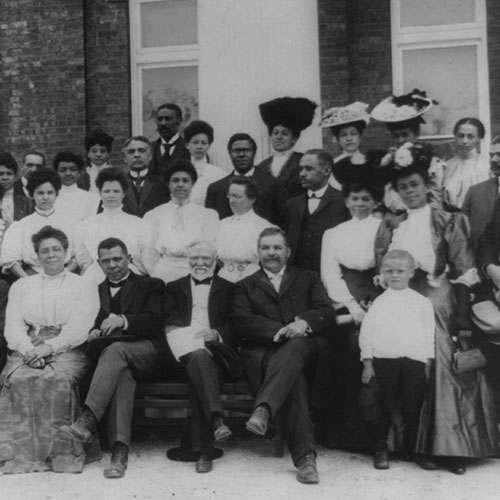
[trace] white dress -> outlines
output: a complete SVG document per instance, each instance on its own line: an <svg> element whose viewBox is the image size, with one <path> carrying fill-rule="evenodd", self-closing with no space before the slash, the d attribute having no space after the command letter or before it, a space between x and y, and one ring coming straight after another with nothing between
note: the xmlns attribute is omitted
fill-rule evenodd
<svg viewBox="0 0 500 500"><path fill-rule="evenodd" d="M136 216L123 212L122 208L116 209L104 209L102 213L92 216L81 222L77 228L75 240L77 264L84 270L83 275L97 284L103 281L105 277L97 261L98 257L97 250L98 244L105 239L111 237L118 238L124 242L132 259L131 269L138 274L148 274L144 262L147 258L147 253L151 251L153 243L152 236L152 229L150 223Z"/></svg>
<svg viewBox="0 0 500 500"><path fill-rule="evenodd" d="M54 209L59 213L63 213L72 218L75 224L78 222L83 220L92 215L96 214L101 199L94 193L89 192L79 188L75 183L71 186L62 186L54 205Z"/></svg>
<svg viewBox="0 0 500 500"><path fill-rule="evenodd" d="M51 226L64 232L68 238L69 244L66 258L66 262L70 261L74 255L74 233L75 221L70 217L63 213L56 211L52 211L49 216L44 214L36 208L35 212L13 223L6 231L4 235L0 257L0 263L6 271L15 263L25 263L38 273L42 270L40 265L31 240L32 236L45 226Z"/></svg>
<svg viewBox="0 0 500 500"><path fill-rule="evenodd" d="M197 172L198 177L196 182L193 186L190 196L190 202L203 206L204 207L208 186L212 183L217 181L227 176L227 172L221 168L208 163L206 159L202 160L198 160L190 159Z"/></svg>
<svg viewBox="0 0 500 500"><path fill-rule="evenodd" d="M444 173L444 199L447 205L458 209L462 208L466 193L471 186L484 181L490 178L490 169L488 159L479 154L475 149L469 155L467 159L463 159L458 157L454 157L447 161Z"/></svg>
<svg viewBox="0 0 500 500"><path fill-rule="evenodd" d="M218 275L231 282L235 282L256 272L259 268L259 259L257 249L258 236L264 229L275 226L265 219L259 216L252 210L251 210L240 216L235 215L224 219L220 222L216 240L216 244L218 256L224 265Z"/></svg>
<svg viewBox="0 0 500 500"><path fill-rule="evenodd" d="M190 202L182 206L172 200L145 213L144 220L151 222L154 245L154 252L148 255L148 259L144 262L150 275L162 279L166 284L190 273L187 258L187 247L193 242L199 240L206 240L214 243L219 224L218 213L214 210L205 208L194 203Z"/></svg>
<svg viewBox="0 0 500 500"><path fill-rule="evenodd" d="M341 267L359 271L364 271L375 267L375 238L382 222L382 220L371 215L362 220L354 218L324 232L321 253L321 277L330 298L334 303L342 306L354 299L343 277Z"/></svg>

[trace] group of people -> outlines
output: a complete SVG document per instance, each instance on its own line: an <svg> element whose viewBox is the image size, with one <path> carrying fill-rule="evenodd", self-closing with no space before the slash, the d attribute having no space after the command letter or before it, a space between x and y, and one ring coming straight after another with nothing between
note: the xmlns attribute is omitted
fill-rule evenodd
<svg viewBox="0 0 500 500"><path fill-rule="evenodd" d="M480 343L488 359L497 349L471 321L470 304L500 285L500 207L499 203L500 137L492 140L489 163L480 147L486 129L477 118L461 118L454 127L455 156L443 161L419 137L421 118L434 102L417 89L407 95L387 97L368 114L366 104L356 103L324 111L321 124L329 129L343 152L335 159L324 149L309 149L303 154L292 150L302 131L313 123L316 104L305 98L282 97L262 104L259 109L270 134L273 155L255 166L256 142L246 132L233 134L226 145L234 170L230 173L209 163L209 148L214 139L213 127L201 120L192 121L181 133L182 109L170 102L159 107L156 114L159 137L153 144L144 136L129 137L122 149L125 168L108 165L113 138L97 129L84 139L89 166L70 150L57 154L50 169L39 151L26 154L20 172L12 155L0 152L1 219L2 223L0 309L5 312L5 345L1 346L5 364L0 376L0 472L11 473L45 470L81 472L86 462L100 457L98 424L104 420L112 457L104 477L123 477L128 463L135 386L140 379L180 377L187 381L192 407L191 437L197 472L209 472L213 467L214 443L232 437L220 395L219 382L228 376L227 357L242 367L256 402L245 428L262 437L277 416L284 418L285 437L300 483L318 483L315 444L373 451L375 469L388 469L390 448L427 470L444 464L457 475L465 472L463 457L499 456L497 407L500 400L494 364L464 372L453 371L454 352L472 342ZM387 150L363 151L362 136L371 118L386 123L395 145Z"/></svg>

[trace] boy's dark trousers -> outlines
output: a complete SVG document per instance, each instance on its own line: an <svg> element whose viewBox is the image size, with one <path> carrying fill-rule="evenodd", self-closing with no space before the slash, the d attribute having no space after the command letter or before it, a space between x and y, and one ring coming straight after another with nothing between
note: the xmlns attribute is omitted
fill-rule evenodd
<svg viewBox="0 0 500 500"><path fill-rule="evenodd" d="M400 408L405 423L404 438L404 456L414 457L420 412L423 402L426 384L425 369L425 363L408 358L403 356L402 358L374 358L372 363L380 390L380 407L382 416L380 424L375 426L374 431L378 442L386 441L391 423L391 416L396 409Z"/></svg>

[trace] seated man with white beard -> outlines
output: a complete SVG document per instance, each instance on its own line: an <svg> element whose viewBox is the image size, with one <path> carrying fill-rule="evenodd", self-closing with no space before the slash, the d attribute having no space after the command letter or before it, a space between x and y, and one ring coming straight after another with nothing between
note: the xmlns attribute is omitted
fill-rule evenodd
<svg viewBox="0 0 500 500"><path fill-rule="evenodd" d="M212 341L224 343L228 346L235 345L230 323L230 306L234 285L214 274L216 262L216 250L210 243L203 241L195 241L187 249L190 274L167 284L166 303L166 328L167 340L173 355L183 366L187 374L192 410L192 433L193 451L201 453L196 465L196 472L209 472L212 468L214 442L228 439L232 434L229 428L224 422L224 411L220 396L219 385L219 376L220 368L205 343Z"/></svg>

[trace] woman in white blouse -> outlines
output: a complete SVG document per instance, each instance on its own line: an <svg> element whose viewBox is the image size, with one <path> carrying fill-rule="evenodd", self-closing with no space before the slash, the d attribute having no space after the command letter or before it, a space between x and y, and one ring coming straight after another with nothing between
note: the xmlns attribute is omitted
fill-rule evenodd
<svg viewBox="0 0 500 500"><path fill-rule="evenodd" d="M453 210L461 210L468 189L472 186L486 180L490 177L490 169L487 155L481 154L478 150L481 141L485 135L485 128L482 122L476 118L461 118L455 125L453 131L455 138L454 144L455 148L455 156L447 160L444 172L444 203L447 208Z"/></svg>
<svg viewBox="0 0 500 500"><path fill-rule="evenodd" d="M32 236L43 227L49 225L61 230L67 235L69 242L68 250L65 254L67 270L75 271L77 266L74 256L74 237L73 239L75 221L65 213L55 209L54 205L61 186L61 179L51 168L39 167L28 175L27 189L35 204L35 212L13 223L4 234L0 257L3 273L11 274L15 277L23 277L41 272L41 267L31 241Z"/></svg>
<svg viewBox="0 0 500 500"><path fill-rule="evenodd" d="M197 180L192 189L190 196L190 202L204 206L206 197L207 189L210 184L225 177L228 174L223 169L208 163L207 153L214 140L214 135L213 128L206 122L199 120L192 121L185 129L183 133L187 148L191 155L191 162L195 168L197 173Z"/></svg>
<svg viewBox="0 0 500 500"><path fill-rule="evenodd" d="M51 470L59 472L82 472L87 454L81 444L60 434L56 428L65 423L70 424L79 414L78 386L87 366L85 350L80 348L85 341L99 309L98 288L81 277L65 270L65 259L68 248L68 239L63 232L47 225L32 237L32 243L42 268L42 273L15 281L10 290L6 313L5 337L11 352L0 376L2 387L0 397L0 473L15 473Z"/></svg>
<svg viewBox="0 0 500 500"><path fill-rule="evenodd" d="M150 223L134 215L125 213L122 208L122 204L129 182L127 175L119 167L109 167L98 173L96 180L96 186L100 194L103 208L103 212L87 218L77 226L75 238L76 256L77 262L84 276L92 280L97 284L104 280L104 275L97 261L98 257L97 250L98 244L105 239L112 237L122 240L126 245L132 258L131 268L138 274L148 274L144 262L147 258L146 254L152 252L152 233Z"/></svg>
<svg viewBox="0 0 500 500"><path fill-rule="evenodd" d="M144 262L150 275L162 279L166 284L190 273L187 258L187 248L194 240L204 240L214 242L219 225L219 217L215 210L205 208L190 201L191 191L197 180L197 173L191 162L184 160L176 160L166 174L166 178L171 195L171 201L161 205L145 214L144 220L150 222L153 236L153 243L152 250Z"/></svg>
<svg viewBox="0 0 500 500"><path fill-rule="evenodd" d="M251 275L259 269L259 259L257 249L258 236L265 228L274 227L272 223L254 213L253 206L258 195L258 186L252 179L242 176L236 176L231 179L228 191L228 197L233 216L223 219L220 223L216 239L217 255L223 266L219 272L220 276L232 282L236 282L247 276Z"/></svg>

